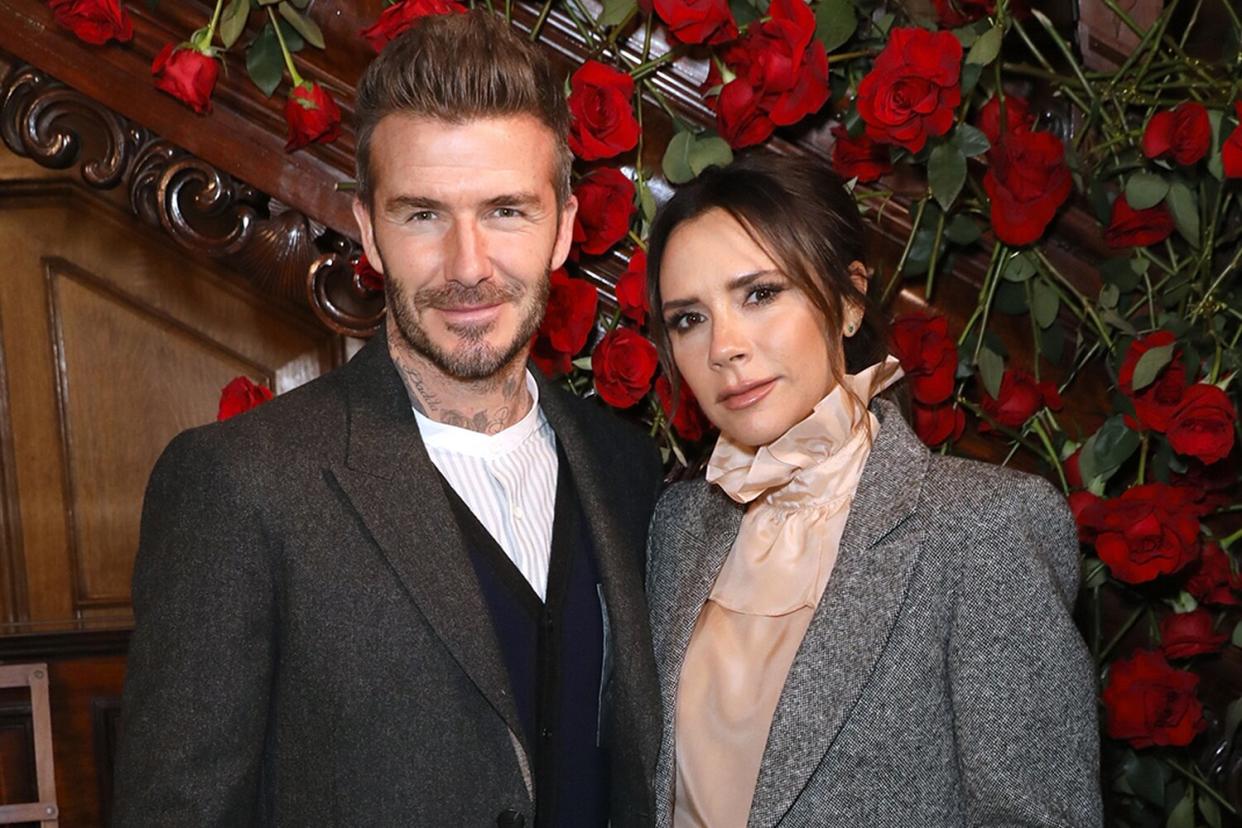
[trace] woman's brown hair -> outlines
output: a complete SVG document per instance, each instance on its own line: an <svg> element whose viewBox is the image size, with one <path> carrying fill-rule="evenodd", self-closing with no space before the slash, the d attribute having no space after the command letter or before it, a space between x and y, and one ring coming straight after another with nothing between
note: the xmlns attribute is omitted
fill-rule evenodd
<svg viewBox="0 0 1242 828"><path fill-rule="evenodd" d="M841 362L845 373L855 373L885 358L887 351L886 328L879 307L854 285L849 274L851 262L865 262L864 228L857 206L841 178L820 162L754 152L723 168L710 168L679 190L659 209L651 227L648 243L648 296L653 313L649 328L659 352L661 363L675 390L680 384L663 315L659 275L665 247L677 227L717 208L731 215L821 312L827 332L841 331L847 304L865 309L859 330L844 340L840 361L836 357L837 339L830 337L831 370L835 381L841 383Z"/></svg>

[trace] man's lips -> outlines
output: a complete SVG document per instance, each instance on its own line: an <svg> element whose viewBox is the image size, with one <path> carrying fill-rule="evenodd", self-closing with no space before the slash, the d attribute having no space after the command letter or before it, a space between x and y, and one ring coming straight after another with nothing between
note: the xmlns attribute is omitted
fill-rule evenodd
<svg viewBox="0 0 1242 828"><path fill-rule="evenodd" d="M478 324L492 321L498 315L503 303L469 306L445 307L438 308L439 312L452 324Z"/></svg>
<svg viewBox="0 0 1242 828"><path fill-rule="evenodd" d="M743 409L755 404L764 398L774 387L777 378L771 378L727 387L719 396L716 401L728 409L733 410Z"/></svg>

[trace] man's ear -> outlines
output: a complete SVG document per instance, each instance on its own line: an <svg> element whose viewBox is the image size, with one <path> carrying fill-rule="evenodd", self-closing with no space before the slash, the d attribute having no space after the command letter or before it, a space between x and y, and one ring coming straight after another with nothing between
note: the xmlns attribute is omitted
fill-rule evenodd
<svg viewBox="0 0 1242 828"><path fill-rule="evenodd" d="M376 270L383 274L383 262L375 243L374 230L370 209L364 204L360 198L355 197L352 206L353 213L358 227L364 252L371 266Z"/></svg>
<svg viewBox="0 0 1242 828"><path fill-rule="evenodd" d="M571 194L562 207L558 219L557 236L550 262L550 269L555 270L563 265L567 258L572 244L573 230L578 204L577 197Z"/></svg>

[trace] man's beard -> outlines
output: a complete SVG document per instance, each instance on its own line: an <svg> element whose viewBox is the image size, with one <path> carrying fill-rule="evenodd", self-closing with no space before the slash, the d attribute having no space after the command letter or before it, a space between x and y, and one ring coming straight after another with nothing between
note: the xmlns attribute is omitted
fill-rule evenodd
<svg viewBox="0 0 1242 828"><path fill-rule="evenodd" d="M395 277L384 280L387 307L403 340L416 353L425 358L446 375L464 381L484 380L493 377L522 357L542 321L550 290L550 268L545 267L544 275L533 287L533 294L527 303L521 301L531 289L512 277L502 277L500 284L487 280L470 287L451 282L435 288L424 288L409 294ZM487 343L486 338L495 326L495 322L478 325L446 325L448 331L464 341L458 348L448 350L434 343L418 319L418 310L499 304L515 304L520 317L512 341L498 348Z"/></svg>

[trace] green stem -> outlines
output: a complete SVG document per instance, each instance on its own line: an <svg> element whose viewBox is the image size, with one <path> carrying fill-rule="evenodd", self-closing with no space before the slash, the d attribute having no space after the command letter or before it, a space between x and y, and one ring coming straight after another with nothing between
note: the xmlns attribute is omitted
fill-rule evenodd
<svg viewBox="0 0 1242 828"><path fill-rule="evenodd" d="M972 357L972 364L977 365L979 353L981 349L996 290L1000 282L1004 256L1008 254L1008 246L998 243L996 247L1002 251L998 256L994 251L993 265L990 269L990 277L980 291L981 295L986 294L981 306L982 312L979 324L979 335L976 339Z"/></svg>
<svg viewBox="0 0 1242 828"><path fill-rule="evenodd" d="M223 6L223 0L217 0L213 14L208 27L208 31L207 44L209 45L214 37L219 19L221 15Z"/></svg>
<svg viewBox="0 0 1242 828"><path fill-rule="evenodd" d="M1135 610L1118 631L1099 654L1097 663L1103 664L1111 652L1149 608L1145 605Z"/></svg>
<svg viewBox="0 0 1242 828"><path fill-rule="evenodd" d="M1044 447L1050 461L1057 473L1062 489L1063 493L1068 494L1070 487L1067 480L1059 457L1052 444L1049 436L1041 424L1037 420L1033 419L1031 423L1032 428L1040 439Z"/></svg>
<svg viewBox="0 0 1242 828"><path fill-rule="evenodd" d="M1220 546L1227 551L1232 545L1240 539L1242 539L1242 529L1239 530L1224 538L1219 541Z"/></svg>
<svg viewBox="0 0 1242 828"><path fill-rule="evenodd" d="M933 297L936 269L938 264L940 247L942 242L947 213L941 210L937 223L928 268L928 274L925 289L925 298L929 303Z"/></svg>
<svg viewBox="0 0 1242 828"><path fill-rule="evenodd" d="M1033 249L1037 260L1042 264L1046 274L1056 280L1075 297L1087 314L1095 324L1100 337L1109 349L1113 349L1113 342L1106 327L1096 313L1092 304L1057 270L1040 250Z"/></svg>
<svg viewBox="0 0 1242 828"><path fill-rule="evenodd" d="M531 42L537 41L540 32L550 12L553 0L545 0L541 8L538 16L530 31L529 38Z"/></svg>
<svg viewBox="0 0 1242 828"><path fill-rule="evenodd" d="M1238 813L1236 809L1205 780L1201 778L1200 774L1193 774L1184 768L1175 760L1169 759L1168 764L1184 776L1202 790L1214 799L1232 815L1236 816Z"/></svg>
<svg viewBox="0 0 1242 828"><path fill-rule="evenodd" d="M1136 478L1136 485L1142 485L1147 481L1145 480L1150 437L1148 433L1144 432L1141 441L1139 457L1139 465Z"/></svg>
<svg viewBox="0 0 1242 828"><path fill-rule="evenodd" d="M926 196L917 203L916 210L912 223L910 233L893 274L885 288L880 304L885 306L891 297L896 286L900 281L901 275L913 245L915 237L920 226L927 202Z"/></svg>
<svg viewBox="0 0 1242 828"><path fill-rule="evenodd" d="M674 61L683 55L684 50L681 46L677 46L659 57L650 60L632 69L630 73L635 81L641 80L661 66L669 62Z"/></svg>
<svg viewBox="0 0 1242 828"><path fill-rule="evenodd" d="M279 43L286 67L289 71L292 83L295 88L301 86L304 82L303 78L297 71L293 62L292 56L283 37L278 21L273 10L273 6L269 5L266 9L277 37Z"/></svg>

